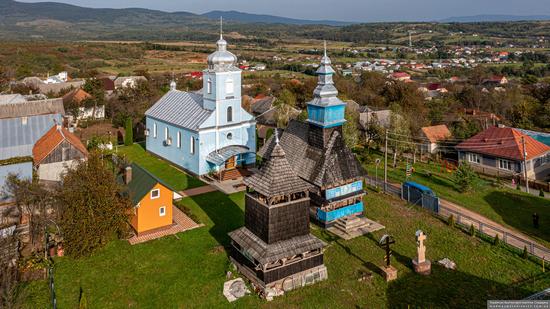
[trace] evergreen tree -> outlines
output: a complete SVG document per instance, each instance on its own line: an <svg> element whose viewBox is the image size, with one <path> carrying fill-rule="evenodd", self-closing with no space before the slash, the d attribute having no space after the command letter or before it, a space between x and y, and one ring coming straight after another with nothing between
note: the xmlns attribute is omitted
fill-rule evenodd
<svg viewBox="0 0 550 309"><path fill-rule="evenodd" d="M125 122L125 133L124 144L127 146L131 146L133 143L133 123L132 118L128 117Z"/></svg>
<svg viewBox="0 0 550 309"><path fill-rule="evenodd" d="M475 181L477 177L476 173L474 172L469 163L465 162L461 162L461 163L455 172L454 171L453 180L459 192L467 192L472 190Z"/></svg>

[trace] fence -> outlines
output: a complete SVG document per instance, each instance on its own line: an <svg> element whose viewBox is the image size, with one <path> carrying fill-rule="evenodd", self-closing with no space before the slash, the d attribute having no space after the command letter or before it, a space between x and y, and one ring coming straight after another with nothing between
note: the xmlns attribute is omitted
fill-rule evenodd
<svg viewBox="0 0 550 309"><path fill-rule="evenodd" d="M50 293L52 304L53 309L56 309L57 307L57 302L56 297L54 280L53 265L49 266L48 267L48 282L50 290Z"/></svg>
<svg viewBox="0 0 550 309"><path fill-rule="evenodd" d="M527 248L528 253L541 259L545 260L550 257L550 250L535 243L529 240L512 234L502 229L478 220L458 211L444 206L445 202L443 199L438 207L438 211L433 211L429 208L425 208L433 215L441 219L446 220L452 215L453 215L458 226L463 229L466 229L473 225L477 232L486 236L494 238L498 235L499 239L505 243L521 250ZM367 176L366 181L367 185L378 188L383 190L386 186L386 193L400 198L402 199L401 185L396 184L386 183L382 180L377 180Z"/></svg>

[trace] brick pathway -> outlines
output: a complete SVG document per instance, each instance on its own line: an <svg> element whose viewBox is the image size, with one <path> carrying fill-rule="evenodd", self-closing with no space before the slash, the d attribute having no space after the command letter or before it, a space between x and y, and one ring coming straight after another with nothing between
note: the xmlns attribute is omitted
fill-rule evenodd
<svg viewBox="0 0 550 309"><path fill-rule="evenodd" d="M217 188L214 187L210 185L207 185L199 187L190 189L178 192L183 197L189 197L203 194L212 192L217 191Z"/></svg>
<svg viewBox="0 0 550 309"><path fill-rule="evenodd" d="M175 206L173 206L173 218L174 224L170 227L166 229L161 230L148 233L144 233L139 236L134 236L128 240L131 245L133 245L160 238L193 229L203 226L202 224L198 224L193 221L187 216L178 208Z"/></svg>

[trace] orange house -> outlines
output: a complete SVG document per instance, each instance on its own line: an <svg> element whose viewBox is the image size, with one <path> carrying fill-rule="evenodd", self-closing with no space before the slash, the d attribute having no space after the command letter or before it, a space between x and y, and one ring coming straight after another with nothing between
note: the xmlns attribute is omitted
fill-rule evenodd
<svg viewBox="0 0 550 309"><path fill-rule="evenodd" d="M125 169L123 177L123 181L127 185L130 197L134 205L130 221L131 225L138 235L143 233L171 227L173 223L173 216L172 212L174 191L171 189L159 179L137 164L133 164Z"/></svg>

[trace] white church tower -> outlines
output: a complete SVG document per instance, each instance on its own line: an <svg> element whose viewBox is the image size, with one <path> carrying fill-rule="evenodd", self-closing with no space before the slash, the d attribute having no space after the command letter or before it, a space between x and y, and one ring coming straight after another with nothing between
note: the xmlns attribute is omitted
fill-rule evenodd
<svg viewBox="0 0 550 309"><path fill-rule="evenodd" d="M256 158L255 128L256 124L254 118L241 107L241 71L237 66L237 57L227 50L227 43L224 39L220 24L220 38L217 42L217 50L209 55L207 60L208 66L203 72L203 86L202 93L182 92L175 89L175 85L171 85L170 91L146 112L147 128L148 132L147 141L147 150L168 160L195 174L202 175L213 172L226 172L237 168L254 165ZM188 153L172 149L174 144L178 147L189 149ZM170 141L158 141L159 132L164 132L164 137ZM176 132L175 139L172 132Z"/></svg>

